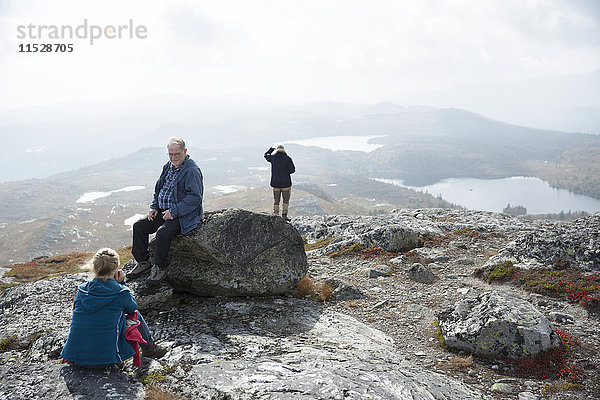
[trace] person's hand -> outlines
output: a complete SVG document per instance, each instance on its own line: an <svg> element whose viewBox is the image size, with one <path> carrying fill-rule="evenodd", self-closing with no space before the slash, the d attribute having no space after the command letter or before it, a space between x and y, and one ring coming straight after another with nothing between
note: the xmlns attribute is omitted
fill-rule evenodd
<svg viewBox="0 0 600 400"><path fill-rule="evenodd" d="M119 282L119 283L123 282L125 278L125 274L123 270L121 269L117 269L119 270L116 270L113 277L115 281Z"/></svg>
<svg viewBox="0 0 600 400"><path fill-rule="evenodd" d="M155 218L158 213L158 211L153 209L150 209L147 216L147 219L151 221Z"/></svg>
<svg viewBox="0 0 600 400"><path fill-rule="evenodd" d="M272 153L275 149L276 148L270 147L267 151L268 154Z"/></svg>
<svg viewBox="0 0 600 400"><path fill-rule="evenodd" d="M162 213L164 221L165 220L172 220L173 218L170 212L170 210L167 210Z"/></svg>

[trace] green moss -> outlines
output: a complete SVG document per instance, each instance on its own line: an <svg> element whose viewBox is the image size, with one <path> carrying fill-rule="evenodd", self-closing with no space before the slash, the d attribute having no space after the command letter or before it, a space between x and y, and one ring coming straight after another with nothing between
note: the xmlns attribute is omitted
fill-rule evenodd
<svg viewBox="0 0 600 400"><path fill-rule="evenodd" d="M437 337L441 347L446 348L448 348L447 347L443 334L439 325L439 321L437 319L432 323L432 327L434 330L434 332Z"/></svg>
<svg viewBox="0 0 600 400"><path fill-rule="evenodd" d="M332 237L328 238L325 238L310 244L307 243L304 245L305 251L308 251L317 249L322 248L330 244L335 238L336 237Z"/></svg>
<svg viewBox="0 0 600 400"><path fill-rule="evenodd" d="M506 262L496 265L494 269L490 272L486 274L487 282L490 283L493 281L503 281L508 280L514 275L515 269L511 261L506 261Z"/></svg>
<svg viewBox="0 0 600 400"><path fill-rule="evenodd" d="M163 367L163 371L153 371L138 380L144 385L149 385L155 383L161 382L165 380L167 376L175 372L176 368L169 366L162 362Z"/></svg>
<svg viewBox="0 0 600 400"><path fill-rule="evenodd" d="M0 341L0 353L2 353L7 351L14 345L17 340L17 335L12 335Z"/></svg>
<svg viewBox="0 0 600 400"><path fill-rule="evenodd" d="M454 231L453 234L456 235L467 235L472 233L473 232L473 228L462 228L464 229L459 229Z"/></svg>
<svg viewBox="0 0 600 400"><path fill-rule="evenodd" d="M338 250L338 251L332 253L328 256L333 257L340 256L348 253L357 252L361 252L364 248L363 244L359 242L355 243L350 246L341 246Z"/></svg>
<svg viewBox="0 0 600 400"><path fill-rule="evenodd" d="M1 292L6 289L12 287L20 285L15 283L11 284L5 283L0 283L0 292Z"/></svg>
<svg viewBox="0 0 600 400"><path fill-rule="evenodd" d="M578 390L585 390L585 385L568 382L561 382L563 383L550 384L546 385L543 390L544 395L545 394L549 394L554 393L559 391Z"/></svg>
<svg viewBox="0 0 600 400"><path fill-rule="evenodd" d="M153 371L138 380L144 385L148 385L154 383L161 382L165 380L167 375L165 372L161 371Z"/></svg>

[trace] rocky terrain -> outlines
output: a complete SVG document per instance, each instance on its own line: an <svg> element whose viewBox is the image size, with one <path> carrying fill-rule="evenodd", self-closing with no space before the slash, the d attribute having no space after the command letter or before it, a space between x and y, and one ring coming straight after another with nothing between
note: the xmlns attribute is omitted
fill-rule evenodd
<svg viewBox="0 0 600 400"><path fill-rule="evenodd" d="M269 398L310 399L374 398L379 399L583 399L600 398L600 320L594 309L559 298L533 293L514 285L488 282L473 274L507 260L522 268L530 267L531 260L549 269L559 260L581 270L590 278L599 275L600 214L571 223L530 222L500 214L453 210L396 210L384 215L369 217L317 216L295 218L292 224L315 249L307 252L308 274L322 293L328 285L332 294L323 302L314 294L267 297L200 297L196 295L163 291L164 296L147 293L139 282L130 283L156 339L170 350L160 361L143 358L143 367L135 368L129 362L119 368L97 372L59 364L58 355L68 333L74 285L86 281L86 274L68 275L6 289L0 295L1 317L0 398L123 398L127 399L162 398L237 399ZM469 353L441 345L437 317L461 301L491 292L527 303L551 323L552 328L567 332L580 342L573 353L573 362L584 374L575 385L562 378L549 378L517 373L510 361L489 356L469 357Z"/></svg>

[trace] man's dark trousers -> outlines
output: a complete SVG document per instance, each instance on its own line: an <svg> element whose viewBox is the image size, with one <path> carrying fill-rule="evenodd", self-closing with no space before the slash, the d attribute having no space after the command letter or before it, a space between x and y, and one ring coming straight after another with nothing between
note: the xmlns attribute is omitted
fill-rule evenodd
<svg viewBox="0 0 600 400"><path fill-rule="evenodd" d="M172 239L180 232L180 224L177 218L170 220L164 220L162 214L163 210L158 210L158 213L152 221L146 218L138 220L133 226L133 235L132 254L137 262L147 261L149 257L148 247L149 235L156 232L154 259L154 264L162 269L167 268L169 264L168 257L169 250Z"/></svg>

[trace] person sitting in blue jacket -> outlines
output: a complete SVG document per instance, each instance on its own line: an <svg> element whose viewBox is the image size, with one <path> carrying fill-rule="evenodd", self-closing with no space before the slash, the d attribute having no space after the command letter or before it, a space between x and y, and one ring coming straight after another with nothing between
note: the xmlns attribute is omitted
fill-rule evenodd
<svg viewBox="0 0 600 400"><path fill-rule="evenodd" d="M116 251L108 248L102 248L92 258L92 267L95 278L79 286L74 299L73 312L69 335L60 355L68 362L83 366L102 367L120 363L134 356L135 352L133 346L125 339L126 323L126 314L137 313L137 318L140 323L138 329L147 344L142 346L143 355L147 357L160 358L166 353L166 349L155 344L147 325L142 316L137 310L137 304L124 280L125 274L119 267L119 256Z"/></svg>
<svg viewBox="0 0 600 400"><path fill-rule="evenodd" d="M137 263L136 267L127 274L127 278L136 278L151 269L150 274L146 281L149 285L156 285L166 277L166 270L169 265L168 254L172 239L179 233L184 235L196 228L201 222L203 211L202 205L203 195L203 178L200 168L188 155L184 140L180 138L172 137L168 139L167 148L170 161L163 166L162 172L155 186L153 199L147 216L134 223L133 228L132 253ZM154 259L154 265L150 264L148 248L149 235L156 232Z"/></svg>

